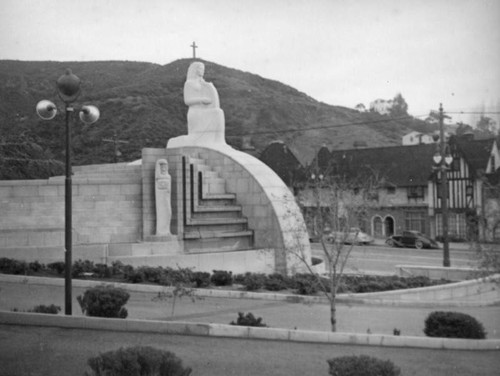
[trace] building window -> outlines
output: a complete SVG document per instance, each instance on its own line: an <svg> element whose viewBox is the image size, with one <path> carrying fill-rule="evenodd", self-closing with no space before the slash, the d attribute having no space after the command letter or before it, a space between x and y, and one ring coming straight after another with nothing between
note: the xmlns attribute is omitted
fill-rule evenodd
<svg viewBox="0 0 500 376"><path fill-rule="evenodd" d="M448 234L450 239L455 240L463 240L467 238L467 228L466 217L464 213L448 213ZM436 214L436 233L439 237L443 235L442 220L442 214Z"/></svg>
<svg viewBox="0 0 500 376"><path fill-rule="evenodd" d="M408 198L416 198L414 199L420 198L424 198L424 187L422 186L414 186L408 188Z"/></svg>
<svg viewBox="0 0 500 376"><path fill-rule="evenodd" d="M396 192L396 187L390 186L392 187L387 187L387 194L395 194Z"/></svg>
<svg viewBox="0 0 500 376"><path fill-rule="evenodd" d="M454 157L452 163L450 167L452 171L460 171L460 158Z"/></svg>
<svg viewBox="0 0 500 376"><path fill-rule="evenodd" d="M425 233L426 223L426 218L425 213L421 212L415 212L409 211L405 213L405 226L406 230L413 230Z"/></svg>

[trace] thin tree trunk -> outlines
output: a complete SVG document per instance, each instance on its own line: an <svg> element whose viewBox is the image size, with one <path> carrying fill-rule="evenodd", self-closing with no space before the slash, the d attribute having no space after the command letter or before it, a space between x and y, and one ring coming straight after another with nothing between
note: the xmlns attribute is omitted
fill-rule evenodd
<svg viewBox="0 0 500 376"><path fill-rule="evenodd" d="M330 301L330 314L331 330L332 332L336 332L336 322L337 324L336 315L336 294L332 292L331 298Z"/></svg>

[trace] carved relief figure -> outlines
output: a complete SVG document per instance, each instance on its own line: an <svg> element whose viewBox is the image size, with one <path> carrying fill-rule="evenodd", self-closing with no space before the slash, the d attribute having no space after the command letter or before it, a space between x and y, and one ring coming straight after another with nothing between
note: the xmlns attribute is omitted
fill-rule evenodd
<svg viewBox="0 0 500 376"><path fill-rule="evenodd" d="M172 213L171 206L171 177L168 171L168 163L166 159L160 159L156 162L155 175L155 187L156 209L156 235L170 235L170 225Z"/></svg>

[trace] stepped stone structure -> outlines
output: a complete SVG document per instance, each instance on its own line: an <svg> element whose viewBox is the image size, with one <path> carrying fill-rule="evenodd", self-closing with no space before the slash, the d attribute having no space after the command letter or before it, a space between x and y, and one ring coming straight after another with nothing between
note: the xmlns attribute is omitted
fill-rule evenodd
<svg viewBox="0 0 500 376"><path fill-rule="evenodd" d="M143 148L141 160L130 164L113 164L75 167L73 179L73 259L87 259L95 262L110 263L116 260L137 266L150 265L189 267L199 271L230 270L234 272L293 273L304 269L311 258L309 239L304 221L293 195L282 180L265 164L248 154L235 150L226 144L224 132L224 113L219 107L217 91L213 85L203 81L204 64L196 62L189 68L184 95L188 107L188 134L169 140L167 148L157 149ZM0 181L0 257L9 257L31 261L49 262L64 259L64 176L45 180L19 181ZM155 171L160 160L168 166L170 201L168 209L170 229L158 232L158 213L163 211L157 204L165 201L165 196L159 199Z"/></svg>

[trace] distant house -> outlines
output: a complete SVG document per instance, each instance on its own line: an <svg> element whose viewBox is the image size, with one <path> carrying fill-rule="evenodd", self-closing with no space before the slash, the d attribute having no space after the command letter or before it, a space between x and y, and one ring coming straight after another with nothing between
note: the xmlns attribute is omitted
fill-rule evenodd
<svg viewBox="0 0 500 376"><path fill-rule="evenodd" d="M370 108L369 106L370 111L379 113L380 114L384 115L389 114L393 106L393 100L376 99L376 100L370 103Z"/></svg>
<svg viewBox="0 0 500 376"><path fill-rule="evenodd" d="M413 131L409 133L402 137L402 145L412 145L425 144L429 144L434 143L434 141L431 135L420 133L422 132Z"/></svg>
<svg viewBox="0 0 500 376"><path fill-rule="evenodd" d="M442 236L442 214L440 178L439 172L433 169L433 156L436 152L436 144L418 144L402 146L329 151L323 146L309 168L325 179L349 179L361 185L369 179L375 179L377 183L377 193L369 198L375 203L367 208L369 221L362 223L351 223L376 237L382 238L406 230L416 230L433 237ZM495 199L491 189L485 195L485 186L488 176L498 176L500 164L498 149L493 139L487 142L467 140L452 137L448 142L453 161L447 173L448 183L448 214L450 239L455 240L487 235L479 233L479 218L486 216L485 205L488 213L499 209L498 231L500 234L500 198ZM314 196L306 187L300 194L305 213L314 214L315 209L328 210L327 196ZM498 236L492 233L488 237Z"/></svg>

